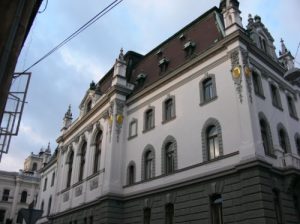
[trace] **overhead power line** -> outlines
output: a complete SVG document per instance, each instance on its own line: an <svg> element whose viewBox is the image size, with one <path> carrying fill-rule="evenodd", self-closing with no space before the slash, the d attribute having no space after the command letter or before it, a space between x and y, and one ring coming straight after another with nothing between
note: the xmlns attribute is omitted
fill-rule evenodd
<svg viewBox="0 0 300 224"><path fill-rule="evenodd" d="M82 26L69 36L51 50L34 63L22 72L24 73L42 61L56 51L67 43L94 23L106 14L123 1L124 0L115 0L97 14Z"/></svg>

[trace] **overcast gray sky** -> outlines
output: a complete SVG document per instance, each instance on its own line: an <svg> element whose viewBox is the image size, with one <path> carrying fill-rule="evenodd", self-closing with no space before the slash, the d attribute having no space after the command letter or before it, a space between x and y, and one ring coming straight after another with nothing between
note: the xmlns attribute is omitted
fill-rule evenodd
<svg viewBox="0 0 300 224"><path fill-rule="evenodd" d="M69 104L72 105L73 118L77 117L79 111L78 107L92 79L96 82L112 67L121 47L126 51L131 50L145 54L167 38L211 8L219 5L219 0L125 0L106 15L59 50L30 70L32 75L29 91L21 124L19 135L13 138L10 149L9 154L3 156L0 166L0 170L17 171L23 168L24 159L32 152L38 153L41 147L46 147L49 141L53 152L56 146L56 139L59 135L62 124L62 120ZM49 0L45 12L38 14L28 36L17 65L16 71L20 72L28 67L114 0ZM243 23L246 27L249 13L261 16L263 22L275 40L277 55L280 45L280 38L284 39L288 49L295 55L300 39L299 25L300 17L300 0L240 0L240 8L242 12ZM296 59L296 66L300 68L300 51ZM44 0L41 10L45 7L46 0Z"/></svg>

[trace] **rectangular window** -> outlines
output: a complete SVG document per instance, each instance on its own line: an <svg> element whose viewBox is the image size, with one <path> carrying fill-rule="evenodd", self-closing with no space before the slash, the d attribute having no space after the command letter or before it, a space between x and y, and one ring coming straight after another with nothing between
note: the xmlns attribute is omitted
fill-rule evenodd
<svg viewBox="0 0 300 224"><path fill-rule="evenodd" d="M174 205L172 204L168 204L165 206L165 210L166 214L165 213L166 222L164 223L169 224L173 224L174 222Z"/></svg>
<svg viewBox="0 0 300 224"><path fill-rule="evenodd" d="M151 216L151 209L149 208L145 208L144 211L144 224L150 224Z"/></svg>
<svg viewBox="0 0 300 224"><path fill-rule="evenodd" d="M132 137L137 136L137 120L133 120L130 124L129 131L129 137Z"/></svg>
<svg viewBox="0 0 300 224"><path fill-rule="evenodd" d="M2 201L8 201L9 197L10 190L8 189L4 189L2 197Z"/></svg>
<svg viewBox="0 0 300 224"><path fill-rule="evenodd" d="M153 128L154 128L154 110L152 109L150 109L146 111L145 114L145 126L144 130L149 130Z"/></svg>
<svg viewBox="0 0 300 224"><path fill-rule="evenodd" d="M282 109L280 97L279 91L277 87L275 85L271 84L270 85L271 92L272 104L276 107Z"/></svg>
<svg viewBox="0 0 300 224"><path fill-rule="evenodd" d="M252 73L253 85L253 86L255 94L260 95L258 96L264 97L262 85L261 80L261 78L258 73L254 72Z"/></svg>
<svg viewBox="0 0 300 224"><path fill-rule="evenodd" d="M175 98L174 95L173 97L168 99L163 102L163 121L167 121L172 120L175 116L175 101L174 103Z"/></svg>
<svg viewBox="0 0 300 224"><path fill-rule="evenodd" d="M0 223L4 222L5 216L5 212L7 211L3 210L0 210Z"/></svg>
<svg viewBox="0 0 300 224"><path fill-rule="evenodd" d="M211 199L211 214L212 224L223 224L223 220L222 207L223 200L220 194L214 194L216 195L212 195L210 199Z"/></svg>
<svg viewBox="0 0 300 224"><path fill-rule="evenodd" d="M47 187L47 178L45 178L43 191L46 191Z"/></svg>
<svg viewBox="0 0 300 224"><path fill-rule="evenodd" d="M52 175L51 186L55 185L54 184L55 180L55 173L54 171Z"/></svg>
<svg viewBox="0 0 300 224"><path fill-rule="evenodd" d="M291 96L287 96L287 101L288 105L289 113L291 117L297 118L297 114L293 98Z"/></svg>

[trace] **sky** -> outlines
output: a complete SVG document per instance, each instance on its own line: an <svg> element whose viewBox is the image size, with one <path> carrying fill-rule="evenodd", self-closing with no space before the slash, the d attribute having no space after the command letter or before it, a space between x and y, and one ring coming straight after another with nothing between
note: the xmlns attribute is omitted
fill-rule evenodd
<svg viewBox="0 0 300 224"><path fill-rule="evenodd" d="M189 23L214 6L219 6L219 0L123 0L120 4L75 38L43 61L31 69L32 75L23 115L18 136L13 137L8 154L4 154L0 163L0 170L15 171L22 169L25 158L32 152L38 153L42 147L46 148L49 142L53 153L57 145L55 140L59 137L63 117L69 105L72 105L73 121L79 114L79 105L87 90L92 80L98 82L114 64L115 59L123 47L125 52L130 50L145 54ZM44 12L38 14L32 26L19 58L15 72L22 72L63 40L112 2L113 0L49 0ZM276 51L277 55L280 47L280 38L283 38L288 49L295 55L300 41L299 25L294 25L300 21L300 0L240 0L240 9L244 27L247 26L248 14L258 15L275 40ZM300 68L300 52L297 53L295 65ZM45 8L47 0L44 0L40 8L41 12Z"/></svg>

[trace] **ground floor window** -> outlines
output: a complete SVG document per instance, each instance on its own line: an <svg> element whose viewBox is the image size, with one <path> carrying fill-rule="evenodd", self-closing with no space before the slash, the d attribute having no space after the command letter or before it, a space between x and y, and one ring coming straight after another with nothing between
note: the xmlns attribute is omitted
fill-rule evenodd
<svg viewBox="0 0 300 224"><path fill-rule="evenodd" d="M211 214L212 224L223 224L222 204L223 202L222 196L219 194L216 194L212 195L210 199L211 199Z"/></svg>

